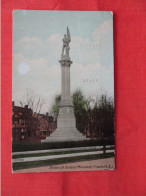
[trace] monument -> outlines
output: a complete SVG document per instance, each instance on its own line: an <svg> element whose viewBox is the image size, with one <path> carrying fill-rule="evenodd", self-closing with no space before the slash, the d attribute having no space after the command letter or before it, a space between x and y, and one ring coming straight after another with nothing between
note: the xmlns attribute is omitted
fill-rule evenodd
<svg viewBox="0 0 146 196"><path fill-rule="evenodd" d="M67 33L68 34L64 35L63 42L62 53L60 62L61 66L61 101L59 107L59 112L57 120L57 128L50 136L45 139L47 140L42 140L42 142L48 142L67 141L77 141L86 140L86 136L85 136L76 129L76 122L74 114L74 107L72 102L72 98L70 94L70 68L72 63L74 63L70 60L69 51L70 49L69 44L71 40L70 32L69 31L68 26L67 28Z"/></svg>

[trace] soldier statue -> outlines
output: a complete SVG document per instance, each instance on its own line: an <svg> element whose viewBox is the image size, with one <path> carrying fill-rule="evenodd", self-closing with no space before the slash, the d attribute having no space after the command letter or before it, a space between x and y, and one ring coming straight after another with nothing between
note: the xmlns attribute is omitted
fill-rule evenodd
<svg viewBox="0 0 146 196"><path fill-rule="evenodd" d="M70 51L69 43L71 40L70 33L68 27L67 28L67 36L65 33L63 40L62 38L63 43L62 52L62 57L69 58L69 49ZM64 53L65 50L65 55Z"/></svg>

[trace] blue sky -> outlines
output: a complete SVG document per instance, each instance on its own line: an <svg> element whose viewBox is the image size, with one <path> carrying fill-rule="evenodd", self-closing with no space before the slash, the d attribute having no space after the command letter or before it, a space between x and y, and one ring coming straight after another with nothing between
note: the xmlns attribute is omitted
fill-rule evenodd
<svg viewBox="0 0 146 196"><path fill-rule="evenodd" d="M70 56L73 63L71 67L71 93L77 88L81 88L85 96L95 98L96 96L106 92L108 95L113 97L114 90L113 79L113 17L111 12L99 12L59 11L36 11L16 10L13 14L13 99L18 106L19 100L26 101L26 93L28 90L30 94L41 96L47 100L47 107L51 107L55 95L61 93L61 73L59 61L60 59L62 47L62 39L66 31L67 26L69 27L71 36L70 51ZM45 112L46 107L45 105L42 112Z"/></svg>
<svg viewBox="0 0 146 196"><path fill-rule="evenodd" d="M78 36L84 38L92 38L92 32L93 32L95 28L99 27L104 21L112 18L111 12L104 12L90 11L88 12L84 11L80 12L76 11L37 11L21 10L17 10L13 12L14 21L13 19L14 31L13 41L15 42L25 36L31 37L35 37L36 36L44 40L48 38L51 34L55 34L57 32L64 34L64 30L65 30L68 25L72 35L73 36Z"/></svg>

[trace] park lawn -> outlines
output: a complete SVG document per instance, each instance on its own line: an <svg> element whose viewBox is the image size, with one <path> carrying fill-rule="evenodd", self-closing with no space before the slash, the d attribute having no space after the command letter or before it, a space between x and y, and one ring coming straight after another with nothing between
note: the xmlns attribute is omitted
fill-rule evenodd
<svg viewBox="0 0 146 196"><path fill-rule="evenodd" d="M86 141L79 141L63 142L58 142L42 143L13 143L12 146L12 152L21 152L26 151L43 150L55 149L66 148L71 148L80 147L95 146L112 145L114 145L114 142L113 141L104 143L103 141L88 140Z"/></svg>
<svg viewBox="0 0 146 196"><path fill-rule="evenodd" d="M29 168L38 167L57 164L69 163L73 162L84 161L91 160L102 159L107 158L114 157L114 153L110 153L106 154L92 155L77 156L75 157L60 158L49 160L32 161L30 162L19 162L13 163L13 170Z"/></svg>
<svg viewBox="0 0 146 196"><path fill-rule="evenodd" d="M69 154L73 153L88 152L100 151L103 149L92 149L90 150L71 150L67 151L55 152L51 152L39 153L25 154L13 155L12 158L15 159L19 158L34 157L42 156L57 155Z"/></svg>

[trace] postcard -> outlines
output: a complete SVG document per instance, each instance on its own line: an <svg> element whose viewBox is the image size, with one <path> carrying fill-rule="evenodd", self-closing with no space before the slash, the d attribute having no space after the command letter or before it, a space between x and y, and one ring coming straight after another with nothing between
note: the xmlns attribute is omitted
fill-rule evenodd
<svg viewBox="0 0 146 196"><path fill-rule="evenodd" d="M24 10L15 10L13 13L13 43L12 108L12 169L14 173L39 172L78 171L115 170L115 151L114 108L114 73L113 50L113 16L112 12L106 11L46 11Z"/></svg>

